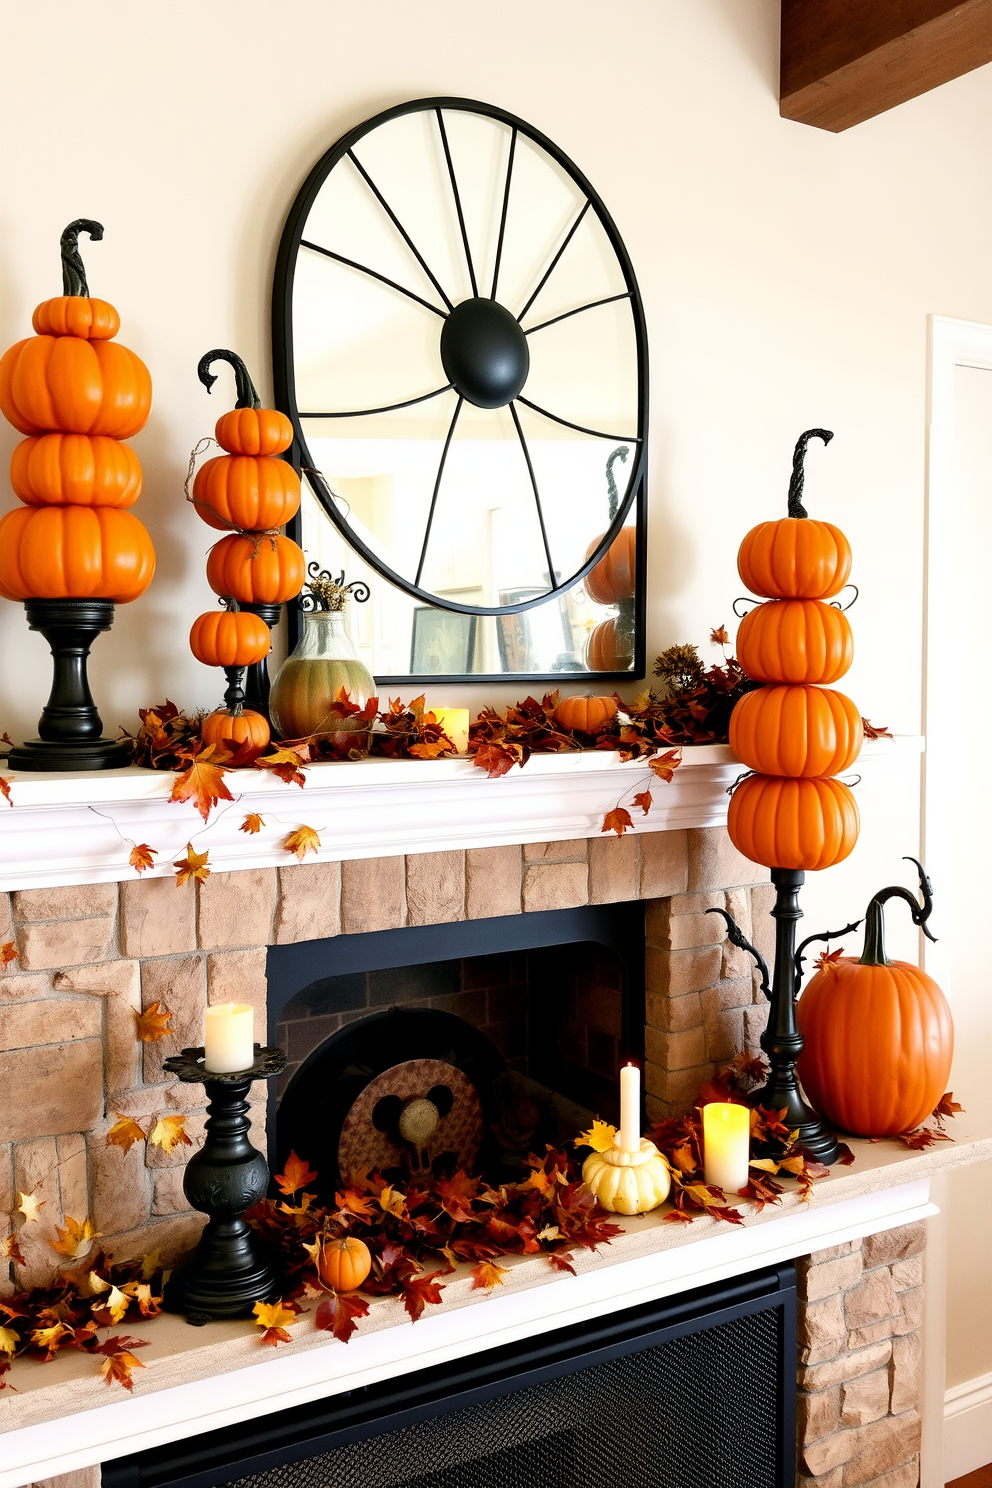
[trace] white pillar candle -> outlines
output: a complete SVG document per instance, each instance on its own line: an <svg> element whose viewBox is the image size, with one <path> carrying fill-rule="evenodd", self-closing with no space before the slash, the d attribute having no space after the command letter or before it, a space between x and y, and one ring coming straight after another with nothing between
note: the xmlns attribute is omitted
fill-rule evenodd
<svg viewBox="0 0 992 1488"><path fill-rule="evenodd" d="M235 1073L249 1069L254 1063L253 1007L233 1002L206 1008L204 1070L213 1073Z"/></svg>
<svg viewBox="0 0 992 1488"><path fill-rule="evenodd" d="M640 1109L640 1070L636 1065L629 1063L620 1070L620 1099L621 1113L620 1126L616 1144L623 1152L636 1152L640 1151L641 1132Z"/></svg>
<svg viewBox="0 0 992 1488"><path fill-rule="evenodd" d="M433 712L437 722L451 741L458 755L467 755L469 734L469 708L433 708Z"/></svg>
<svg viewBox="0 0 992 1488"><path fill-rule="evenodd" d="M745 1186L749 1179L750 1108L735 1103L711 1102L702 1107L704 1146L704 1170L706 1183L736 1193Z"/></svg>

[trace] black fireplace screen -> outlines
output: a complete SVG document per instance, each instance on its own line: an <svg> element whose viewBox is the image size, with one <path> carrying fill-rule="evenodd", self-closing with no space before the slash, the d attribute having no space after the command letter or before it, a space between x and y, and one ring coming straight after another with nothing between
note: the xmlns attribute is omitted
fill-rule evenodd
<svg viewBox="0 0 992 1488"><path fill-rule="evenodd" d="M632 1310L284 1414L104 1466L104 1488L220 1488L492 1488L784 1488L794 1482L795 1338L795 1278L791 1264Z"/></svg>

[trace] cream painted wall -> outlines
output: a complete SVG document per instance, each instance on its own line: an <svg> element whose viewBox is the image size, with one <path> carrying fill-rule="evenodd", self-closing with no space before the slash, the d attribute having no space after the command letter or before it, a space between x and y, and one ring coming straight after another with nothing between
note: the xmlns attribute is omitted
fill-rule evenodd
<svg viewBox="0 0 992 1488"><path fill-rule="evenodd" d="M628 244L647 307L652 363L648 655L677 639L704 642L711 625L732 621L736 546L750 524L782 512L794 438L812 424L835 429L835 442L809 458L810 508L843 526L855 548L857 662L845 686L871 718L905 734L919 731L927 313L992 321L992 68L986 67L838 137L779 119L776 99L778 3L766 0L627 0L606 12L597 0L502 0L381 0L365 6L318 0L276 6L263 0L174 0L167 6L88 0L83 30L70 0L4 0L0 98L4 185L0 221L0 343L27 335L34 303L59 291L57 236L70 217L92 214L106 225L104 243L84 248L93 291L120 307L123 340L149 363L156 391L151 421L134 442L145 466L146 492L136 510L156 540L160 571L150 591L96 645L92 674L108 726L134 721L136 706L168 696L188 707L216 702L217 678L190 658L185 639L192 617L213 602L202 572L210 536L182 500L188 451L218 415L194 378L198 355L217 344L238 348L269 393L268 299L276 247L287 209L311 164L346 127L408 97L453 93L502 104L554 137L600 189ZM860 791L865 834L852 861L808 885L807 924L845 922L918 846L918 769L910 758L868 768ZM48 684L47 650L14 604L0 604L0 725L17 737L33 731ZM478 689L462 701L507 701L514 687ZM913 937L893 926L892 951L915 954ZM18 437L6 425L0 433L3 461Z"/></svg>

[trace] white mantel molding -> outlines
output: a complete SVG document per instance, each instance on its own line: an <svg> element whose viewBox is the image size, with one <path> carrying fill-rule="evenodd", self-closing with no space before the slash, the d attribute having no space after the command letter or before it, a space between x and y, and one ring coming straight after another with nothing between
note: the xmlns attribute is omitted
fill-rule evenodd
<svg viewBox="0 0 992 1488"><path fill-rule="evenodd" d="M320 859L331 861L599 836L604 814L650 784L655 802L646 818L636 813L638 833L722 825L727 819L728 789L744 768L725 744L688 747L670 785L657 781L642 762L621 763L611 751L532 756L527 765L491 781L469 759L395 760L320 763L306 769L306 786L286 784L266 771L230 771L224 779L235 800L218 804L205 825L193 806L169 801L175 775L136 767L85 774L10 774L13 807L0 804L0 890L126 880L136 877L127 860L133 844L146 843L158 851L151 877L171 875L173 861L191 840L198 852L209 848L211 869L222 871L286 865L294 861L282 845L287 834L303 823L316 829L321 837ZM895 750L921 753L924 741L916 735L866 743L857 767L873 769ZM266 825L254 836L238 830L247 812L261 814Z"/></svg>

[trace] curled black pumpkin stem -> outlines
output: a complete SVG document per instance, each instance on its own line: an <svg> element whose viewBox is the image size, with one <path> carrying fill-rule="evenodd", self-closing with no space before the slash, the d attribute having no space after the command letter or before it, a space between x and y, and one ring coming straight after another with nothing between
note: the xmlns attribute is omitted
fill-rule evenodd
<svg viewBox="0 0 992 1488"><path fill-rule="evenodd" d="M213 362L220 360L228 362L235 371L237 395L236 409L248 408L260 409L261 402L245 363L237 354L227 349L217 348L202 356L197 367L197 375L209 394L218 377L209 370Z"/></svg>
<svg viewBox="0 0 992 1488"><path fill-rule="evenodd" d="M611 523L616 517L619 506L619 492L613 473L613 466L618 457L622 463L626 463L629 451L628 446L622 444L612 451L606 462L606 478L608 491L609 509L609 519Z"/></svg>
<svg viewBox="0 0 992 1488"><path fill-rule="evenodd" d="M704 911L708 914L715 913L722 916L727 926L727 938L734 945L750 954L756 962L760 977L761 989L765 997L770 1000L770 974L766 961L754 945L747 940L732 914L721 908L715 907Z"/></svg>
<svg viewBox="0 0 992 1488"><path fill-rule="evenodd" d="M809 936L800 944L795 953L794 960L794 990L797 995L801 985L805 961L804 951L812 944L818 942L829 942L840 939L858 929L862 922L861 918L849 924L837 932L822 932Z"/></svg>
<svg viewBox="0 0 992 1488"><path fill-rule="evenodd" d="M818 428L806 430L799 438L794 449L792 473L788 493L788 516L794 518L806 518L808 514L801 501L804 484L804 462L809 441L814 437L822 440L826 446L834 436L832 431Z"/></svg>
<svg viewBox="0 0 992 1488"><path fill-rule="evenodd" d="M865 944L859 964L868 965L888 965L889 961L885 953L883 906L891 898L899 898L909 905L913 921L933 943L937 940L927 925L933 906L932 884L921 863L907 854L903 860L913 862L919 873L921 904L911 892L902 886L892 885L877 892L868 904L866 915Z"/></svg>
<svg viewBox="0 0 992 1488"><path fill-rule="evenodd" d="M93 220L80 218L73 221L63 231L60 242L62 270L63 294L68 297L89 297L89 291L85 269L78 246L79 232L86 232L93 242L103 240L104 230L102 224Z"/></svg>

